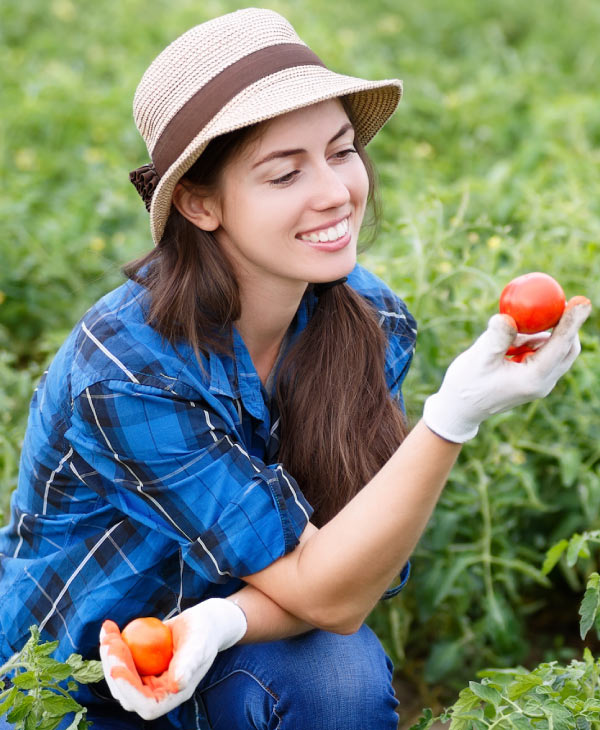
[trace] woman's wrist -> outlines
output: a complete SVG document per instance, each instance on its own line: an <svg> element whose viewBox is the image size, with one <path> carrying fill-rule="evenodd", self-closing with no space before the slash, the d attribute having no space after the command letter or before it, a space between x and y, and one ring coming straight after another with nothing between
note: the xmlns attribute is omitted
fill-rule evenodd
<svg viewBox="0 0 600 730"><path fill-rule="evenodd" d="M238 643L253 643L276 640L298 635L313 630L313 626L282 608L265 594L255 587L248 585L226 599L236 605L244 614L247 624L247 630Z"/></svg>

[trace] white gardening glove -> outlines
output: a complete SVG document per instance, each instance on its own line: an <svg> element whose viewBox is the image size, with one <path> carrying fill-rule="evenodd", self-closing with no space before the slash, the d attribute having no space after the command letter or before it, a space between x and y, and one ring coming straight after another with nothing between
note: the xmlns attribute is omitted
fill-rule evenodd
<svg viewBox="0 0 600 730"><path fill-rule="evenodd" d="M558 379L570 368L580 351L578 331L591 312L591 302L584 297L574 297L567 305L560 321L546 340L543 335L518 336L514 320L507 315L496 314L490 319L487 329L470 348L457 357L448 368L439 391L426 399L423 416L426 425L438 435L452 442L462 443L474 437L481 422L490 415L499 413L548 394L554 387ZM526 344L537 350L521 362L514 362L506 357L507 350L513 345L521 346Z"/></svg>
<svg viewBox="0 0 600 730"><path fill-rule="evenodd" d="M111 693L125 710L133 711L146 720L152 720L167 713L191 697L197 686L211 666L218 652L229 648L238 642L246 633L247 625L245 614L232 600L212 598L198 604L165 622L171 628L174 648L173 657L166 672L157 677L140 677L134 665L131 653L122 639L117 625L111 620L104 621L100 634L100 652L105 678Z"/></svg>

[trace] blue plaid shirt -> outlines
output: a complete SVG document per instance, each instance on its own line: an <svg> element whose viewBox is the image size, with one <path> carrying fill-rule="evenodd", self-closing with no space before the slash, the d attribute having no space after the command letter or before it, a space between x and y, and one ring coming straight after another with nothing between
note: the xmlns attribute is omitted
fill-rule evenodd
<svg viewBox="0 0 600 730"><path fill-rule="evenodd" d="M174 349L146 322L147 291L129 280L92 306L64 343L34 393L22 452L19 485L12 498L10 524L0 531L0 663L24 645L30 624L39 624L43 638L61 640L56 656L61 660L74 651L96 657L101 621L110 617L122 626L135 616L169 617L210 596L227 596L241 587L240 576L255 573L293 549L313 512L291 475L278 463L278 418L240 336L234 332L234 358L212 353L199 366L191 349L183 344ZM388 338L386 376L391 392L403 407L400 387L413 356L416 326L404 303L379 279L357 265L347 282L373 304ZM302 301L290 332L290 344L307 325L316 299L310 290Z"/></svg>

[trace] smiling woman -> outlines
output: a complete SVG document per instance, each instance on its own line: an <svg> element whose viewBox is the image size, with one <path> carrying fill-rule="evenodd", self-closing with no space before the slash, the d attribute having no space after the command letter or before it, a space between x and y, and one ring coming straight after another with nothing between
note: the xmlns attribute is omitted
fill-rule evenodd
<svg viewBox="0 0 600 730"><path fill-rule="evenodd" d="M578 329L590 311L585 299L569 304L550 338L522 366L504 357L516 334L513 319L498 314L475 344L452 364L439 391L427 400L423 419L407 434L401 388L413 354L417 326L401 298L356 262L359 232L374 191L374 178L364 147L395 110L402 92L399 80L368 81L330 72L277 12L249 8L203 23L174 41L151 63L135 93L133 114L153 161L130 175L149 210L154 249L124 268L128 281L93 305L63 344L34 394L9 526L0 531L1 661L21 646L31 623L38 623L43 637L60 639L59 659L75 651L89 658L100 652L107 683L80 698L97 727L145 727L142 717L164 728L294 727L300 730L395 730L398 721L390 661L364 620L380 599L396 594L408 579L410 555L425 526L463 442L473 437L485 417L547 393L579 354ZM170 626L174 656L164 674L140 677L118 629L138 616L155 616Z"/></svg>
<svg viewBox="0 0 600 730"><path fill-rule="evenodd" d="M354 146L354 131L339 100L329 100L282 115L260 126L260 135L242 153L223 167L215 194L207 195L179 184L174 193L174 203L180 213L200 229L213 231L218 244L232 264L241 287L243 322L247 305L265 291L289 292L289 299L295 310L308 282L326 282L348 275L355 266L358 236L367 200L369 183L365 167ZM288 140L297 140L295 149L281 149ZM282 335L290 322L283 321L283 331L272 335Z"/></svg>

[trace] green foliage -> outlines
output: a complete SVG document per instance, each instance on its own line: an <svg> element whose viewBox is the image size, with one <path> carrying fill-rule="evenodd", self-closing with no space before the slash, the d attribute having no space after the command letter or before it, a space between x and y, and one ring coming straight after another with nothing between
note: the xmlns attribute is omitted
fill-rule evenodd
<svg viewBox="0 0 600 730"><path fill-rule="evenodd" d="M85 661L79 654L71 654L64 663L50 657L58 645L57 641L40 643L40 635L37 626L31 626L31 636L22 649L0 668L0 717L4 716L18 730L54 730L66 716L74 715L68 730L86 730L93 724L85 720L86 709L73 698L72 693L77 691L79 684L98 682L104 677L100 661ZM7 688L5 678L10 675Z"/></svg>
<svg viewBox="0 0 600 730"><path fill-rule="evenodd" d="M501 730L589 730L600 723L600 660L595 660L590 651L585 649L583 661L572 660L566 667L554 661L542 663L530 672L523 668L479 672L482 682L469 682L469 686L461 691L457 701L440 716L434 717L430 710L425 712L419 722L412 726L411 730L426 730L435 722L450 723L449 730L484 730L494 728Z"/></svg>
<svg viewBox="0 0 600 730"><path fill-rule="evenodd" d="M582 335L583 352L575 366L547 399L489 420L464 451L412 561L414 574L400 598L381 605L370 619L399 668L457 687L483 666L512 666L523 661L530 648L528 624L544 606L560 605L566 587L581 591L583 578L559 555L553 582L540 567L547 547L576 532L600 528L600 404L597 385L600 368L600 225L598 39L600 32L600 5L594 0L480 0L328 3L268 0L262 5L282 12L333 69L365 76L404 78L405 94L397 114L369 147L379 170L384 216L378 241L361 259L405 298L420 324L417 354L404 390L411 421L418 419L425 396L438 387L447 364L482 331L506 282L531 269L546 271L557 278L568 295L587 294L596 308ZM146 211L128 180L128 172L149 159L130 117L133 92L148 63L169 41L195 23L248 4L231 0L165 1L107 0L83 4L68 0L4 0L0 28L0 67L3 81L2 168L6 177L0 208L0 505L7 519L8 497L14 486L28 400L38 376L70 328L96 298L121 281L120 265L151 247ZM592 555L586 559L586 575L598 568Z"/></svg>
<svg viewBox="0 0 600 730"><path fill-rule="evenodd" d="M569 540L563 539L554 545L547 551L542 570L543 574L548 574L562 558L569 568L573 568L580 558L587 562L591 559L590 543L600 543L600 529L573 534ZM596 624L597 633L600 638L600 575L594 570L588 577L584 597L579 609L580 619L580 634L582 641L592 626Z"/></svg>
<svg viewBox="0 0 600 730"><path fill-rule="evenodd" d="M428 708L410 730L428 730L436 721L443 724L450 723L449 730L538 730L590 730L597 727L600 722L600 660L595 659L586 647L582 661L574 660L565 666L556 661L540 663L531 673L521 667L513 669L480 671L481 682L472 681L460 693L456 702L436 718Z"/></svg>
<svg viewBox="0 0 600 730"><path fill-rule="evenodd" d="M600 725L600 660L595 659L587 646L583 654L583 661L572 660L568 667L553 661L540 663L532 672L520 667L509 669L488 669L477 673L482 683L472 681L461 690L455 703L435 718L430 708L425 709L410 730L427 730L436 722L444 724L450 722L449 730L490 730L497 727L503 730L590 730ZM588 542L600 542L600 531L589 531L582 535L575 533L569 540L563 539L548 550L543 569L544 573L549 573L565 553L568 565L574 566L579 558L590 558ZM582 640L597 619L600 602L600 575L595 571L589 576L584 597L579 610L581 635Z"/></svg>
<svg viewBox="0 0 600 730"><path fill-rule="evenodd" d="M0 349L0 524L4 523L3 517L8 514L10 493L16 485L18 464L21 445L26 424L28 405L32 395L39 372L39 367L35 364L22 368L15 368L15 354Z"/></svg>

